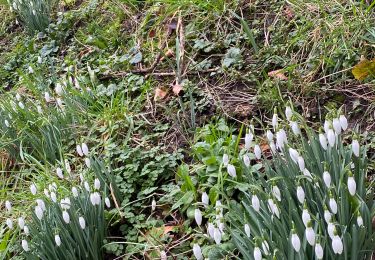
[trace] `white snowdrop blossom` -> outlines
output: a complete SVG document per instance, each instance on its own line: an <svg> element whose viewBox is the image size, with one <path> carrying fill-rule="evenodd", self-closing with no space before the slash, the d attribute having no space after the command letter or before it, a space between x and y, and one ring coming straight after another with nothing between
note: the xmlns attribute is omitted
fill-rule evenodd
<svg viewBox="0 0 375 260"><path fill-rule="evenodd" d="M298 186L297 189L297 195L298 201L302 204L304 202L305 198L305 193L302 187L300 186Z"/></svg>
<svg viewBox="0 0 375 260"><path fill-rule="evenodd" d="M24 109L25 107L23 103L21 102L18 103L18 104L21 109Z"/></svg>
<svg viewBox="0 0 375 260"><path fill-rule="evenodd" d="M18 224L21 230L24 228L25 224L24 218L23 217L19 217L18 220Z"/></svg>
<svg viewBox="0 0 375 260"><path fill-rule="evenodd" d="M327 224L331 222L332 215L327 208L326 210L325 208L324 213L324 218Z"/></svg>
<svg viewBox="0 0 375 260"><path fill-rule="evenodd" d="M228 154L223 154L223 156L222 160L225 167L227 166L229 162L229 158Z"/></svg>
<svg viewBox="0 0 375 260"><path fill-rule="evenodd" d="M110 201L108 197L106 197L105 200L105 204L108 209L109 207L110 209L111 205Z"/></svg>
<svg viewBox="0 0 375 260"><path fill-rule="evenodd" d="M274 142L271 142L269 143L271 151L274 153L276 153L276 146Z"/></svg>
<svg viewBox="0 0 375 260"><path fill-rule="evenodd" d="M86 143L82 143L81 145L83 154L87 156L89 155L89 151L88 147Z"/></svg>
<svg viewBox="0 0 375 260"><path fill-rule="evenodd" d="M245 224L244 227L244 229L246 236L250 238L251 233L250 232L250 226L247 224Z"/></svg>
<svg viewBox="0 0 375 260"><path fill-rule="evenodd" d="M64 178L63 174L62 169L58 167L56 170L56 173L59 178L62 179Z"/></svg>
<svg viewBox="0 0 375 260"><path fill-rule="evenodd" d="M56 203L57 199L55 192L51 192L50 195L51 200Z"/></svg>
<svg viewBox="0 0 375 260"><path fill-rule="evenodd" d="M269 250L269 246L266 240L265 239L262 243L262 248L265 255L269 255L270 254Z"/></svg>
<svg viewBox="0 0 375 260"><path fill-rule="evenodd" d="M276 134L276 143L277 147L281 150L283 149L285 144L287 144L287 138L286 133L284 129L280 129Z"/></svg>
<svg viewBox="0 0 375 260"><path fill-rule="evenodd" d="M309 213L307 209L305 209L307 208L303 209L302 216L302 220L305 226L307 226L307 224L310 220L311 222L311 218Z"/></svg>
<svg viewBox="0 0 375 260"><path fill-rule="evenodd" d="M70 209L71 203L70 199L68 198L64 198L66 199L62 199L60 202L60 205L62 209L66 209L64 210Z"/></svg>
<svg viewBox="0 0 375 260"><path fill-rule="evenodd" d="M97 177L94 181L94 189L99 190L100 188L100 181Z"/></svg>
<svg viewBox="0 0 375 260"><path fill-rule="evenodd" d="M298 161L298 165L301 172L303 172L305 168L305 162L303 157L301 156L299 156L297 160Z"/></svg>
<svg viewBox="0 0 375 260"><path fill-rule="evenodd" d="M327 133L327 137L329 145L331 148L334 147L335 143L335 139L336 139L334 132L332 129L329 129Z"/></svg>
<svg viewBox="0 0 375 260"><path fill-rule="evenodd" d="M6 127L10 128L9 127L10 125L8 120L6 118L4 122L4 123Z"/></svg>
<svg viewBox="0 0 375 260"><path fill-rule="evenodd" d="M313 229L313 228L308 226L305 231L305 235L308 242L311 246L314 246L315 242L315 233Z"/></svg>
<svg viewBox="0 0 375 260"><path fill-rule="evenodd" d="M246 167L249 167L250 165L250 159L248 155L246 153L243 157L243 161Z"/></svg>
<svg viewBox="0 0 375 260"><path fill-rule="evenodd" d="M327 188L330 188L331 184L331 176L329 172L328 171L324 171L323 174L323 179L325 184Z"/></svg>
<svg viewBox="0 0 375 260"><path fill-rule="evenodd" d="M29 230L28 226L25 225L23 229L24 230L24 234L27 235L29 235Z"/></svg>
<svg viewBox="0 0 375 260"><path fill-rule="evenodd" d="M351 196L354 196L356 192L356 184L355 180L353 176L350 176L349 175L347 184L349 192Z"/></svg>
<svg viewBox="0 0 375 260"><path fill-rule="evenodd" d="M15 95L17 101L21 101L21 97L19 93L16 93L16 97Z"/></svg>
<svg viewBox="0 0 375 260"><path fill-rule="evenodd" d="M274 185L272 188L273 195L275 196L278 201L281 201L281 193L279 188L277 187L279 186Z"/></svg>
<svg viewBox="0 0 375 260"><path fill-rule="evenodd" d="M236 178L236 171L235 167L231 164L228 164L227 167L227 171L230 176L234 178L235 176Z"/></svg>
<svg viewBox="0 0 375 260"><path fill-rule="evenodd" d="M37 191L37 189L35 185L36 184L31 184L30 189L31 193L34 195L36 195Z"/></svg>
<svg viewBox="0 0 375 260"><path fill-rule="evenodd" d="M63 89L61 84L59 83L57 83L55 87L55 91L57 95L61 96L63 93Z"/></svg>
<svg viewBox="0 0 375 260"><path fill-rule="evenodd" d="M348 123L347 119L344 115L340 115L339 119L342 130L345 131L348 127Z"/></svg>
<svg viewBox="0 0 375 260"><path fill-rule="evenodd" d="M253 138L253 134L251 133L247 133L245 136L245 149L248 150L250 149L252 142Z"/></svg>
<svg viewBox="0 0 375 260"><path fill-rule="evenodd" d="M273 140L273 135L272 131L268 130L267 129L266 136L269 142L272 142Z"/></svg>
<svg viewBox="0 0 375 260"><path fill-rule="evenodd" d="M87 181L85 181L84 183L84 187L89 193L90 191L90 187Z"/></svg>
<svg viewBox="0 0 375 260"><path fill-rule="evenodd" d="M254 148L254 152L255 156L259 161L261 158L261 152L262 154L261 149L259 145L255 145Z"/></svg>
<svg viewBox="0 0 375 260"><path fill-rule="evenodd" d="M35 213L38 219L41 220L43 217L43 211L42 209L38 204L35 208Z"/></svg>
<svg viewBox="0 0 375 260"><path fill-rule="evenodd" d="M221 243L222 235L219 229L217 228L214 229L214 235L213 233L214 240L216 244L220 244Z"/></svg>
<svg viewBox="0 0 375 260"><path fill-rule="evenodd" d="M289 148L289 154L291 158L294 162L295 163L297 164L298 162L298 157L300 157L298 151L292 148Z"/></svg>
<svg viewBox="0 0 375 260"><path fill-rule="evenodd" d="M46 207L44 201L41 199L36 199L36 202L39 207L44 211L46 210Z"/></svg>
<svg viewBox="0 0 375 260"><path fill-rule="evenodd" d="M338 118L334 118L332 123L333 125L334 131L335 129L336 134L339 134L337 135L341 134L341 130L342 130L341 126L340 121Z"/></svg>
<svg viewBox="0 0 375 260"><path fill-rule="evenodd" d="M11 202L7 200L5 203L5 206L8 212L10 212L12 208Z"/></svg>
<svg viewBox="0 0 375 260"><path fill-rule="evenodd" d="M335 254L342 254L343 250L343 244L341 238L339 236L335 235L332 239L332 248Z"/></svg>
<svg viewBox="0 0 375 260"><path fill-rule="evenodd" d="M70 217L67 211L65 209L62 214L63 219L65 223L69 224L70 220Z"/></svg>
<svg viewBox="0 0 375 260"><path fill-rule="evenodd" d="M290 122L290 126L292 130L292 132L296 135L302 134L301 133L298 123L294 121L292 121Z"/></svg>
<svg viewBox="0 0 375 260"><path fill-rule="evenodd" d="M358 140L353 140L352 143L352 148L353 154L357 157L359 157L360 152L360 148Z"/></svg>
<svg viewBox="0 0 375 260"><path fill-rule="evenodd" d="M214 232L215 228L213 224L212 223L208 223L207 230L207 231L209 235L213 240L214 237Z"/></svg>
<svg viewBox="0 0 375 260"><path fill-rule="evenodd" d="M327 227L327 231L331 239L334 237L335 227L335 225L331 222L329 222Z"/></svg>
<svg viewBox="0 0 375 260"><path fill-rule="evenodd" d="M260 208L260 202L258 197L256 196L258 195L253 195L252 198L252 206L256 212L259 212Z"/></svg>
<svg viewBox="0 0 375 260"><path fill-rule="evenodd" d="M28 252L29 250L29 246L27 241L26 240L22 240L21 244L24 251Z"/></svg>
<svg viewBox="0 0 375 260"><path fill-rule="evenodd" d="M39 104L37 107L37 112L40 114L44 113L43 112L42 108Z"/></svg>
<svg viewBox="0 0 375 260"><path fill-rule="evenodd" d="M6 221L6 223L9 229L12 229L13 227L13 223L11 219L9 217Z"/></svg>
<svg viewBox="0 0 375 260"><path fill-rule="evenodd" d="M46 197L50 197L48 189L44 189L44 194Z"/></svg>
<svg viewBox="0 0 375 260"><path fill-rule="evenodd" d="M76 151L79 156L82 157L84 155L82 149L80 145L78 144L76 147Z"/></svg>
<svg viewBox="0 0 375 260"><path fill-rule="evenodd" d="M315 246L315 254L317 259L323 259L323 256L324 252L322 247L320 243L317 243Z"/></svg>
<svg viewBox="0 0 375 260"><path fill-rule="evenodd" d="M321 145L324 150L327 150L328 145L326 136L324 134L320 133L319 136L319 140Z"/></svg>
<svg viewBox="0 0 375 260"><path fill-rule="evenodd" d="M79 217L79 224L81 228L81 229L85 229L86 225L85 220L83 217Z"/></svg>
<svg viewBox="0 0 375 260"><path fill-rule="evenodd" d="M85 159L85 163L88 169L89 168L91 167L91 163L90 158L86 157Z"/></svg>
<svg viewBox="0 0 375 260"><path fill-rule="evenodd" d="M330 198L329 203L330 208L332 213L335 214L337 213L337 204L334 198Z"/></svg>
<svg viewBox="0 0 375 260"><path fill-rule="evenodd" d="M272 125L274 130L276 130L276 129L278 125L278 117L276 113L274 113L272 119Z"/></svg>
<svg viewBox="0 0 375 260"><path fill-rule="evenodd" d="M95 193L90 194L90 200L92 204L92 205L96 206L94 205L99 205L100 203L100 194L97 192L93 192Z"/></svg>
<svg viewBox="0 0 375 260"><path fill-rule="evenodd" d="M151 205L151 209L153 212L156 208L156 203L155 199L153 199Z"/></svg>
<svg viewBox="0 0 375 260"><path fill-rule="evenodd" d="M311 178L312 178L312 176L310 172L306 167L303 171L303 174L308 177Z"/></svg>
<svg viewBox="0 0 375 260"><path fill-rule="evenodd" d="M194 244L193 247L193 253L196 259L199 260L203 260L203 257L202 253L201 248L198 244Z"/></svg>
<svg viewBox="0 0 375 260"><path fill-rule="evenodd" d="M194 212L195 220L198 226L200 226L202 223L202 214L200 210L199 209L195 209L195 214Z"/></svg>
<svg viewBox="0 0 375 260"><path fill-rule="evenodd" d="M331 127L331 122L327 120L324 122L324 126L323 127L326 134L327 134L329 130Z"/></svg>
<svg viewBox="0 0 375 260"><path fill-rule="evenodd" d="M49 93L47 92L45 92L44 95L45 100L48 104L51 100L51 98Z"/></svg>
<svg viewBox="0 0 375 260"><path fill-rule="evenodd" d="M359 216L358 214L357 219L357 223L359 227L363 226L363 219L360 214Z"/></svg>
<svg viewBox="0 0 375 260"><path fill-rule="evenodd" d="M165 251L163 249L160 253L160 260L167 260L167 255Z"/></svg>
<svg viewBox="0 0 375 260"><path fill-rule="evenodd" d="M293 114L292 110L288 105L285 109L285 114L288 121L290 121Z"/></svg>
<svg viewBox="0 0 375 260"><path fill-rule="evenodd" d="M38 55L37 61L40 65L43 61L41 57L39 56Z"/></svg>
<svg viewBox="0 0 375 260"><path fill-rule="evenodd" d="M269 210L272 214L275 214L278 218L279 216L279 212L277 206L274 202L273 199L269 198L267 202L268 202L268 206Z"/></svg>
<svg viewBox="0 0 375 260"><path fill-rule="evenodd" d="M262 255L261 251L259 247L255 247L254 250L253 254L254 258L254 260L260 260L262 259Z"/></svg>
<svg viewBox="0 0 375 260"><path fill-rule="evenodd" d="M59 235L57 233L55 236L55 242L58 247L61 245L61 239Z"/></svg>
<svg viewBox="0 0 375 260"><path fill-rule="evenodd" d="M65 160L65 167L66 171L70 174L71 172L71 168L68 160L66 158Z"/></svg>
<svg viewBox="0 0 375 260"><path fill-rule="evenodd" d="M201 197L202 203L204 206L205 207L207 207L209 204L209 197L207 193L205 192L202 193L202 199Z"/></svg>
<svg viewBox="0 0 375 260"><path fill-rule="evenodd" d="M78 197L78 191L76 187L72 187L72 191L71 189L73 197Z"/></svg>
<svg viewBox="0 0 375 260"><path fill-rule="evenodd" d="M301 245L300 239L299 238L297 234L295 233L292 234L291 242L293 247L296 252L299 252Z"/></svg>

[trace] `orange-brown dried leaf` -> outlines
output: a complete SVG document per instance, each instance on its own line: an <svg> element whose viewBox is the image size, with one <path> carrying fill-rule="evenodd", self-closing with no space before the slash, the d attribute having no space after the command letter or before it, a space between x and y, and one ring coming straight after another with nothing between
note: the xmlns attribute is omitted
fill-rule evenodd
<svg viewBox="0 0 375 260"><path fill-rule="evenodd" d="M375 74L375 59L371 60L371 61L366 59L361 61L358 64L353 67L352 72L352 73L357 80L363 80L369 76L374 76Z"/></svg>
<svg viewBox="0 0 375 260"><path fill-rule="evenodd" d="M268 76L282 80L288 80L288 77L284 74L282 69L278 70L276 70L274 71L268 72Z"/></svg>

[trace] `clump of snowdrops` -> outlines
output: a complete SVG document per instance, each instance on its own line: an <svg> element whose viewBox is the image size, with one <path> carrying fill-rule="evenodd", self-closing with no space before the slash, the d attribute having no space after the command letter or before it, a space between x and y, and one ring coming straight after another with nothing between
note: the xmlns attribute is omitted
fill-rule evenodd
<svg viewBox="0 0 375 260"><path fill-rule="evenodd" d="M360 147L357 133L347 133L348 125L346 117L337 113L330 113L318 134L307 125L303 118L288 106L285 110L285 119L280 118L275 111L270 126L263 135L256 134L252 125L248 130L244 139L244 148L237 154L223 154L222 167L226 168L228 176L235 182L245 174L249 183L249 188L242 192L240 203L232 200L227 213L223 217L223 211L217 208L215 221L208 221L203 230L207 230L207 236L219 245L225 233L229 233L236 248L240 253L242 259L335 259L367 259L371 256L375 239L371 223L374 213L373 191L366 189L365 181L367 172L366 148ZM202 259L210 253L206 250L202 250L200 242L195 241L192 249L196 259ZM198 207L195 212L196 223L202 226L202 214ZM260 162L265 166L258 171L245 171ZM202 193L202 203L205 208L209 201L208 194Z"/></svg>

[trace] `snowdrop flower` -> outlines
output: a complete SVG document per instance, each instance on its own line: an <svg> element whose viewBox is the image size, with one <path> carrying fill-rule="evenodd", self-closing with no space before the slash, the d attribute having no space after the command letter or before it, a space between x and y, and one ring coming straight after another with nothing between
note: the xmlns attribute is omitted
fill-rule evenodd
<svg viewBox="0 0 375 260"><path fill-rule="evenodd" d="M23 103L21 102L18 103L18 104L21 109L24 109L25 108Z"/></svg>
<svg viewBox="0 0 375 260"><path fill-rule="evenodd" d="M6 223L9 229L12 229L13 227L13 223L11 219L9 217L6 221Z"/></svg>
<svg viewBox="0 0 375 260"><path fill-rule="evenodd" d="M292 130L292 131L295 135L299 135L301 132L297 122L293 121L290 122L290 126Z"/></svg>
<svg viewBox="0 0 375 260"><path fill-rule="evenodd" d="M298 162L298 157L300 157L298 151L292 148L289 148L289 154L291 158L294 162L295 163L297 164Z"/></svg>
<svg viewBox="0 0 375 260"><path fill-rule="evenodd" d="M267 138L269 142L272 142L273 140L273 133L269 130L267 130L266 135Z"/></svg>
<svg viewBox="0 0 375 260"><path fill-rule="evenodd" d="M323 127L326 134L328 133L328 131L331 127L331 122L327 120L325 120L324 125Z"/></svg>
<svg viewBox="0 0 375 260"><path fill-rule="evenodd" d="M160 260L167 260L167 255L165 251L163 249L160 253Z"/></svg>
<svg viewBox="0 0 375 260"><path fill-rule="evenodd" d="M41 57L39 56L38 55L37 61L40 65L43 61Z"/></svg>
<svg viewBox="0 0 375 260"><path fill-rule="evenodd" d="M224 154L222 159L223 161L224 166L226 167L228 165L229 161L229 156L226 154Z"/></svg>
<svg viewBox="0 0 375 260"><path fill-rule="evenodd" d="M357 219L357 223L359 227L363 226L363 219L359 213L358 214Z"/></svg>
<svg viewBox="0 0 375 260"><path fill-rule="evenodd" d="M34 9L32 9L32 12L35 17L36 15L36 10ZM31 71L30 73L32 73ZM30 67L29 68L30 70Z"/></svg>
<svg viewBox="0 0 375 260"><path fill-rule="evenodd" d="M303 174L308 177L311 178L312 178L312 176L310 172L306 167L303 171Z"/></svg>
<svg viewBox="0 0 375 260"><path fill-rule="evenodd" d="M46 210L45 204L43 200L39 199L36 199L36 202L39 207L44 211Z"/></svg>
<svg viewBox="0 0 375 260"><path fill-rule="evenodd" d="M34 73L34 71L32 67L30 65L28 68L29 73L32 74ZM33 10L34 12L36 11L34 10Z"/></svg>
<svg viewBox="0 0 375 260"><path fill-rule="evenodd" d="M194 255L197 260L203 260L203 256L202 253L201 248L198 244L194 244L193 247L193 251Z"/></svg>
<svg viewBox="0 0 375 260"><path fill-rule="evenodd" d="M21 97L19 93L17 93L16 96L15 96L17 101L21 101Z"/></svg>
<svg viewBox="0 0 375 260"><path fill-rule="evenodd" d="M253 255L255 260L260 260L262 259L262 255L261 251L259 247L255 247L254 250Z"/></svg>
<svg viewBox="0 0 375 260"><path fill-rule="evenodd" d="M288 121L290 121L293 114L292 110L288 105L285 110L285 114Z"/></svg>
<svg viewBox="0 0 375 260"><path fill-rule="evenodd" d="M332 215L327 208L326 210L325 208L324 213L324 218L326 222L326 223L330 223L331 221Z"/></svg>
<svg viewBox="0 0 375 260"><path fill-rule="evenodd" d="M39 105L37 105L37 112L40 114L44 113L43 112L42 107Z"/></svg>
<svg viewBox="0 0 375 260"><path fill-rule="evenodd" d="M90 194L90 200L92 204L92 205L96 206L94 205L99 205L100 203L100 194L97 192L93 192L95 193Z"/></svg>
<svg viewBox="0 0 375 260"><path fill-rule="evenodd" d="M344 115L340 115L339 119L342 130L345 131L348 127L348 123L347 119Z"/></svg>
<svg viewBox="0 0 375 260"><path fill-rule="evenodd" d="M151 204L151 208L153 212L156 208L156 203L155 199L153 199Z"/></svg>
<svg viewBox="0 0 375 260"><path fill-rule="evenodd" d="M334 147L335 143L335 139L336 139L334 132L332 129L329 129L327 133L327 137L329 145L331 148Z"/></svg>
<svg viewBox="0 0 375 260"><path fill-rule="evenodd" d="M284 147L284 144L287 144L287 138L285 130L282 129L280 130L276 133L276 142L277 146L281 151Z"/></svg>
<svg viewBox="0 0 375 260"><path fill-rule="evenodd" d="M106 197L105 200L105 204L108 209L109 207L110 209L111 205L110 201L108 197Z"/></svg>
<svg viewBox="0 0 375 260"><path fill-rule="evenodd" d="M22 240L21 244L24 251L27 251L25 252L29 251L29 249L28 242L26 240Z"/></svg>
<svg viewBox="0 0 375 260"><path fill-rule="evenodd" d="M69 198L64 198L66 199L62 199L60 202L60 205L62 209L70 209L71 202Z"/></svg>
<svg viewBox="0 0 375 260"><path fill-rule="evenodd" d="M91 167L91 163L90 159L86 157L85 159L85 163L88 169L89 168Z"/></svg>
<svg viewBox="0 0 375 260"><path fill-rule="evenodd" d="M304 207L302 214L302 220L305 226L307 226L307 224L311 219L310 215L307 209L305 208Z"/></svg>
<svg viewBox="0 0 375 260"><path fill-rule="evenodd" d="M51 200L56 203L57 199L55 192L51 192L50 195Z"/></svg>
<svg viewBox="0 0 375 260"><path fill-rule="evenodd" d="M71 168L68 160L66 158L65 160L65 167L66 171L70 174L71 172Z"/></svg>
<svg viewBox="0 0 375 260"><path fill-rule="evenodd" d="M4 123L6 127L10 128L9 127L10 125L8 120L6 118L4 122Z"/></svg>
<svg viewBox="0 0 375 260"><path fill-rule="evenodd" d="M58 167L56 170L56 173L59 178L62 179L64 178L62 171L62 169Z"/></svg>
<svg viewBox="0 0 375 260"><path fill-rule="evenodd" d="M326 136L324 134L320 133L319 136L319 140L321 145L324 150L327 150L328 145Z"/></svg>
<svg viewBox="0 0 375 260"><path fill-rule="evenodd" d="M57 105L61 108L63 108L63 102L61 98L56 98Z"/></svg>
<svg viewBox="0 0 375 260"><path fill-rule="evenodd" d="M248 150L250 149L252 142L253 138L253 134L251 133L247 133L245 136L245 149Z"/></svg>
<svg viewBox="0 0 375 260"><path fill-rule="evenodd" d="M260 208L260 202L258 197L256 196L258 195L253 195L252 198L252 206L256 212L259 212Z"/></svg>
<svg viewBox="0 0 375 260"><path fill-rule="evenodd" d="M247 224L245 224L244 227L244 229L246 236L250 238L250 233L251 235L250 230L250 226Z"/></svg>
<svg viewBox="0 0 375 260"><path fill-rule="evenodd" d="M83 217L79 217L79 224L82 230L85 229L86 223L85 224L85 219Z"/></svg>
<svg viewBox="0 0 375 260"><path fill-rule="evenodd" d="M63 219L65 223L69 224L70 220L70 217L67 211L65 209L62 214Z"/></svg>
<svg viewBox="0 0 375 260"><path fill-rule="evenodd" d="M31 193L34 195L36 195L37 191L37 189L35 185L36 184L31 184L30 189Z"/></svg>
<svg viewBox="0 0 375 260"><path fill-rule="evenodd" d="M255 145L254 148L254 153L257 159L260 160L261 158L261 149L259 145Z"/></svg>
<svg viewBox="0 0 375 260"><path fill-rule="evenodd" d="M55 242L58 247L61 245L61 239L59 235L57 235L59 234L55 235Z"/></svg>
<svg viewBox="0 0 375 260"><path fill-rule="evenodd" d="M89 151L88 147L86 143L82 143L81 145L83 154L87 156L89 155Z"/></svg>
<svg viewBox="0 0 375 260"><path fill-rule="evenodd" d="M209 235L213 240L214 237L214 232L215 228L213 224L212 223L208 223L207 230L207 231Z"/></svg>
<svg viewBox="0 0 375 260"><path fill-rule="evenodd" d="M276 153L276 146L274 142L271 142L269 145L272 152L275 153Z"/></svg>
<svg viewBox="0 0 375 260"><path fill-rule="evenodd" d="M202 203L206 208L209 204L209 198L207 193L205 192L203 192L202 195Z"/></svg>
<svg viewBox="0 0 375 260"><path fill-rule="evenodd" d="M274 111L274 113L272 119L272 124L274 131L275 131L278 125L278 117L276 112L276 108Z"/></svg>
<svg viewBox="0 0 375 260"><path fill-rule="evenodd" d="M268 206L269 210L272 214L274 214L278 217L280 216L278 216L279 214L278 209L276 205L273 200L274 199L269 198L267 202L268 202Z"/></svg>
<svg viewBox="0 0 375 260"><path fill-rule="evenodd" d="M352 148L353 154L357 157L359 157L360 149L359 143L358 140L353 140L352 143Z"/></svg>
<svg viewBox="0 0 375 260"><path fill-rule="evenodd" d="M48 189L44 189L44 194L48 199L50 197Z"/></svg>
<svg viewBox="0 0 375 260"><path fill-rule="evenodd" d="M351 196L354 196L356 192L356 183L354 178L350 172L350 175L349 175L347 184L349 192Z"/></svg>
<svg viewBox="0 0 375 260"><path fill-rule="evenodd" d="M275 196L278 201L281 201L281 193L279 188L277 187L279 186L274 185L272 188L273 195Z"/></svg>
<svg viewBox="0 0 375 260"><path fill-rule="evenodd" d="M213 233L214 240L216 244L220 244L221 243L222 235L219 229L217 228L214 229L214 235Z"/></svg>
<svg viewBox="0 0 375 260"><path fill-rule="evenodd" d="M7 200L5 203L5 206L8 212L10 212L12 208L11 202Z"/></svg>
<svg viewBox="0 0 375 260"><path fill-rule="evenodd" d="M48 104L51 100L51 98L49 93L47 92L45 92L44 95L45 100Z"/></svg>
<svg viewBox="0 0 375 260"><path fill-rule="evenodd" d="M323 254L324 252L322 247L320 243L317 243L315 246L315 254L317 259L323 259Z"/></svg>
<svg viewBox="0 0 375 260"><path fill-rule="evenodd" d="M331 239L334 237L335 227L335 225L331 222L329 222L327 227L327 231Z"/></svg>
<svg viewBox="0 0 375 260"><path fill-rule="evenodd" d="M297 159L300 171L303 172L305 168L305 164L304 159L302 156L299 156L298 159Z"/></svg>
<svg viewBox="0 0 375 260"><path fill-rule="evenodd" d="M293 247L296 252L299 252L301 245L301 244L300 240L298 236L294 231L292 235L291 242Z"/></svg>
<svg viewBox="0 0 375 260"><path fill-rule="evenodd" d="M38 219L41 220L43 217L43 211L42 209L38 204L35 208L35 213Z"/></svg>
<svg viewBox="0 0 375 260"><path fill-rule="evenodd" d="M55 89L56 94L60 96L63 94L63 89L61 84L59 83L57 83Z"/></svg>
<svg viewBox="0 0 375 260"><path fill-rule="evenodd" d="M302 204L304 202L305 198L305 193L302 187L300 186L298 186L297 189L297 195L298 201Z"/></svg>
<svg viewBox="0 0 375 260"><path fill-rule="evenodd" d="M231 164L228 164L227 169L228 174L232 177L234 177L232 178L236 177L236 171L235 167Z"/></svg>
<svg viewBox="0 0 375 260"><path fill-rule="evenodd" d="M340 120L338 118L334 118L332 123L333 125L333 127L337 135L341 134L341 127Z"/></svg>
<svg viewBox="0 0 375 260"><path fill-rule="evenodd" d="M82 146L78 145L76 146L76 150L79 156L82 157L83 156L83 152L81 147Z"/></svg>
<svg viewBox="0 0 375 260"><path fill-rule="evenodd" d="M73 197L78 197L78 191L76 187L72 187L72 191L71 189Z"/></svg>
<svg viewBox="0 0 375 260"><path fill-rule="evenodd" d="M199 209L195 209L195 215L194 213L195 219L195 220L198 226L200 226L202 222L202 215L200 210Z"/></svg>
<svg viewBox="0 0 375 260"><path fill-rule="evenodd" d="M311 223L310 221L307 225L307 227L305 231L305 235L308 242L311 246L314 246L315 242L315 233L312 227Z"/></svg>
<svg viewBox="0 0 375 260"><path fill-rule="evenodd" d="M270 254L269 250L269 246L266 240L265 239L262 243L262 247L263 251L265 254L265 255L269 255Z"/></svg>
<svg viewBox="0 0 375 260"><path fill-rule="evenodd" d="M29 235L29 230L28 226L25 225L23 229L25 234L25 235Z"/></svg>
<svg viewBox="0 0 375 260"><path fill-rule="evenodd" d="M250 165L250 160L248 156L248 155L245 154L243 157L243 161L245 165L245 166L249 167Z"/></svg>
<svg viewBox="0 0 375 260"><path fill-rule="evenodd" d="M334 198L331 197L329 201L329 205L332 213L335 214L337 213L337 204Z"/></svg>
<svg viewBox="0 0 375 260"><path fill-rule="evenodd" d="M94 181L94 189L99 190L100 188L100 180L96 178Z"/></svg>
<svg viewBox="0 0 375 260"><path fill-rule="evenodd" d="M331 176L329 172L328 171L324 171L323 174L323 179L325 184L327 188L330 188L331 182Z"/></svg>
<svg viewBox="0 0 375 260"><path fill-rule="evenodd" d="M24 218L23 217L19 217L18 220L18 224L21 230L24 228L25 224Z"/></svg>
<svg viewBox="0 0 375 260"><path fill-rule="evenodd" d="M89 193L90 191L90 187L87 181L85 181L84 183L84 187Z"/></svg>
<svg viewBox="0 0 375 260"><path fill-rule="evenodd" d="M335 254L342 254L343 250L343 244L341 238L339 236L335 235L332 239L332 248Z"/></svg>

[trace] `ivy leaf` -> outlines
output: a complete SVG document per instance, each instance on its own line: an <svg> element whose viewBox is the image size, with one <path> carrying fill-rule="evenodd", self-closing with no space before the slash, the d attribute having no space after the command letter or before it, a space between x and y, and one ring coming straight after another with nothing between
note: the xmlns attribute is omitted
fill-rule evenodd
<svg viewBox="0 0 375 260"><path fill-rule="evenodd" d="M366 59L360 62L356 65L354 67L352 70L352 72L354 76L357 80L363 80L369 76L374 76L375 74L375 59L374 59L370 61Z"/></svg>

